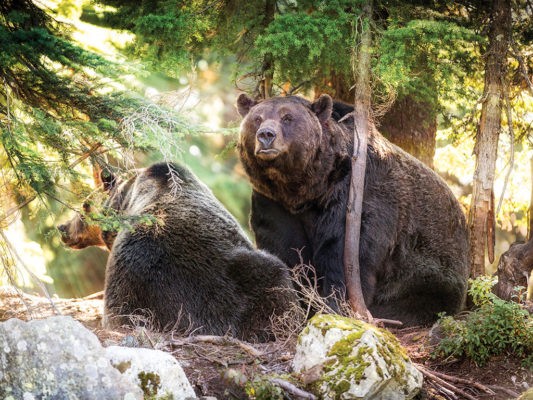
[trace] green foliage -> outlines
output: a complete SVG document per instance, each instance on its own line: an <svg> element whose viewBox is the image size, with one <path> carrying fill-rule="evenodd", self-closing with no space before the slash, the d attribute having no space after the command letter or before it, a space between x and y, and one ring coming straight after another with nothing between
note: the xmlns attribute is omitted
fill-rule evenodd
<svg viewBox="0 0 533 400"><path fill-rule="evenodd" d="M248 381L245 386L245 391L250 399L259 400L284 400L284 393L282 389L278 386L272 383L266 376L259 375L252 378L254 379Z"/></svg>
<svg viewBox="0 0 533 400"><path fill-rule="evenodd" d="M3 190L18 195L19 202L44 195L63 197L56 192L58 188L67 183L79 186L81 176L72 168L87 158L104 162L103 153L107 152L118 160L123 159L125 151L154 149L161 150L165 159L171 159L177 155L178 140L185 134L193 132L194 128L174 112L149 103L140 96L120 85L120 77L123 73L130 80L132 71L125 66L110 61L95 53L84 50L69 39L67 30L29 0L25 0L0 8L0 45L3 50L0 56L0 76L2 88L0 92L0 137L2 146L0 154L0 168L7 170L8 184ZM71 7L75 3L63 1L62 6Z"/></svg>
<svg viewBox="0 0 533 400"><path fill-rule="evenodd" d="M461 357L465 356L471 359L480 366L484 365L491 356L502 354L506 352L523 359L524 364L533 369L533 360L531 356L533 352L533 317L517 303L505 301L495 296L491 291L493 280L489 277L481 277L470 282L471 286L469 293L478 309L467 314L464 320L455 319L450 316L442 316L439 323L445 336L439 344L433 356L456 357Z"/></svg>
<svg viewBox="0 0 533 400"><path fill-rule="evenodd" d="M92 190L89 184L89 161L105 164L109 162L130 169L134 150L157 151L168 161L177 157L180 140L185 133L194 133L198 130L175 112L152 104L133 90L137 82L134 76L138 72L127 64L112 61L97 53L84 49L69 36L75 27L60 23L51 16L52 10L38 8L31 0L9 1L0 6L0 150L0 171L2 175L0 219L0 227L5 228L20 207L26 207L27 212L22 213L23 220L27 225L30 238L39 242L46 253L58 256L49 267L51 276L65 278L59 268L71 268L72 261L65 261L68 253L60 249L58 238L53 236L57 222L65 211L77 207ZM146 218L139 221L118 221L108 218L99 222L111 229L149 222ZM67 0L60 3L59 13L72 15L79 11L80 2ZM75 289L74 294L83 295L85 291Z"/></svg>
<svg viewBox="0 0 533 400"><path fill-rule="evenodd" d="M469 279L469 285L470 285L468 293L471 298L473 303L476 307L480 307L487 304L491 304L497 298L492 292L492 287L497 283L497 278L490 276L481 276L476 279Z"/></svg>
<svg viewBox="0 0 533 400"><path fill-rule="evenodd" d="M272 379L276 377L272 375L255 374L249 376L243 372L235 369L227 369L223 375L223 379L228 382L244 389L245 392L249 399L256 400L284 400L284 391L277 385L272 382Z"/></svg>
<svg viewBox="0 0 533 400"><path fill-rule="evenodd" d="M100 212L91 212L85 216L88 223L98 225L103 232L117 232L121 230L127 230L131 232L144 227L150 227L156 224L160 224L156 216L150 214L132 215L124 215L111 208L105 208Z"/></svg>
<svg viewBox="0 0 533 400"><path fill-rule="evenodd" d="M386 29L381 32L379 39L379 55L374 66L374 71L378 79L389 90L394 89L400 98L413 93L422 101L432 104L436 111L438 99L442 102L456 98L457 94L466 95L464 88L466 78L480 72L481 67L476 49L476 44L481 38L471 30L448 21L442 20L422 20L416 19L406 22L400 19L390 21Z"/></svg>
<svg viewBox="0 0 533 400"><path fill-rule="evenodd" d="M358 10L354 10L353 1L334 1L319 3L309 11L305 6L284 14L279 14L257 38L255 42L255 47L260 57L270 54L273 58L278 82L282 83L288 81L295 84L307 81L319 85L328 80L334 72L344 76L348 83L352 74L351 67L351 56L354 43L351 27L357 17Z"/></svg>

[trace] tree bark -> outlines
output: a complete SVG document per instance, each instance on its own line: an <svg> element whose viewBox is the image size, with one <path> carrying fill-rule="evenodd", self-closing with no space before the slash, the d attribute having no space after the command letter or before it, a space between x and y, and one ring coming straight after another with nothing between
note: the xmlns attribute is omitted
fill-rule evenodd
<svg viewBox="0 0 533 400"><path fill-rule="evenodd" d="M261 99L266 99L272 97L273 92L272 90L272 86L274 71L274 63L273 58L271 53L264 54L263 62L261 70L262 74L259 90ZM263 29L266 30L270 24L274 19L276 10L276 0L266 0L265 5L264 17L263 24Z"/></svg>
<svg viewBox="0 0 533 400"><path fill-rule="evenodd" d="M489 31L489 45L485 55L485 79L481 115L474 150L476 161L474 176L473 193L469 216L470 257L471 265L470 275L474 278L485 274L485 249L487 249L490 256L494 251L494 230L495 224L493 187L498 143L501 126L501 119L503 92L503 78L505 74L507 65L506 58L510 43L511 13L511 0L493 0L492 5L491 21Z"/></svg>
<svg viewBox="0 0 533 400"><path fill-rule="evenodd" d="M433 168L433 161L435 153L437 122L436 113L433 106L427 102L417 100L414 96L408 95L396 101L383 117L380 122L379 129L382 134L389 140L418 159L431 168Z"/></svg>
<svg viewBox="0 0 533 400"><path fill-rule="evenodd" d="M533 236L533 156L530 160L530 184L531 186L530 191L531 189L530 196L530 202L528 210L528 231L527 236L528 240L532 238Z"/></svg>
<svg viewBox="0 0 533 400"><path fill-rule="evenodd" d="M354 108L354 151L351 162L352 171L347 209L345 233L344 263L345 277L349 303L354 311L363 316L371 316L366 306L362 291L359 258L359 251L365 174L368 137L371 126L371 96L370 79L371 57L370 53L372 41L371 34L372 0L367 0L363 5L361 18L362 24L360 45L355 65L357 75L356 80Z"/></svg>

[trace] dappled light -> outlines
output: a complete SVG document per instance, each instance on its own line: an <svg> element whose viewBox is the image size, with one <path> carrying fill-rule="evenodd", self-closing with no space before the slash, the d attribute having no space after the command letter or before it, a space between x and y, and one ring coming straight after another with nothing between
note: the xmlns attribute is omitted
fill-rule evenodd
<svg viewBox="0 0 533 400"><path fill-rule="evenodd" d="M531 1L416 1L164 0L5 0L0 8L0 399L42 398L49 382L38 380L30 364L17 365L22 356L43 367L42 378L55 377L49 393L69 393L70 398L180 398L191 395L235 399L357 398L482 399L502 400L533 392L533 268L529 251L533 238L533 10ZM70 362L71 358L83 362L71 368L88 383L103 375L98 384L72 384L47 366ZM39 326L61 330L57 343L46 344ZM160 353L161 367L142 351ZM78 336L91 345L66 346ZM84 366L85 353L100 361ZM375 380L364 398L362 385ZM381 392L385 374L389 392Z"/></svg>

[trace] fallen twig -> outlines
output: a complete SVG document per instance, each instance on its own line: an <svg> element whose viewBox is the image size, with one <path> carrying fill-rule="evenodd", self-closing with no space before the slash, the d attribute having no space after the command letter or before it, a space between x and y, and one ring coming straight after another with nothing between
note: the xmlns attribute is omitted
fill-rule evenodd
<svg viewBox="0 0 533 400"><path fill-rule="evenodd" d="M270 382L278 386L290 394L300 399L316 400L317 398L316 396L297 387L291 383L287 381L278 378L270 379Z"/></svg>
<svg viewBox="0 0 533 400"><path fill-rule="evenodd" d="M454 383L459 383L471 386L481 390L491 395L495 394L493 390L489 387L477 382L467 379L453 376L449 375L439 372L435 371L431 371L431 373L440 378Z"/></svg>
<svg viewBox="0 0 533 400"><path fill-rule="evenodd" d="M174 345L179 345L201 343L208 343L222 345L237 345L247 353L255 358L260 357L264 354L258 350L251 345L242 341L238 339L227 336L203 335L199 335L195 336L190 336L186 338L182 339L173 339L170 343Z"/></svg>
<svg viewBox="0 0 533 400"><path fill-rule="evenodd" d="M379 323L385 324L398 326L402 326L404 324L400 321L396 320L377 318L374 318L371 322L376 325L381 324Z"/></svg>
<svg viewBox="0 0 533 400"><path fill-rule="evenodd" d="M449 400L457 400L458 398L455 393L450 390L445 388L445 387L437 385L435 382L431 381L430 380L427 384L433 388L446 399Z"/></svg>
<svg viewBox="0 0 533 400"><path fill-rule="evenodd" d="M93 293L87 296L83 297L84 300L88 300L103 299L104 297L104 291L99 291L94 293Z"/></svg>
<svg viewBox="0 0 533 400"><path fill-rule="evenodd" d="M420 364L415 364L418 370L424 375L428 378L432 380L436 383L458 395L463 397L469 400L475 400L477 398L467 393L446 381L440 378L433 373L428 370Z"/></svg>

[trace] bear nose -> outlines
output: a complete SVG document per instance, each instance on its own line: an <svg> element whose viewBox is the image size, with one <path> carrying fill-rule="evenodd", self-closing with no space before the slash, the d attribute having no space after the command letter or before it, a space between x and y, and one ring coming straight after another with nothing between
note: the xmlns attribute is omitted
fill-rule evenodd
<svg viewBox="0 0 533 400"><path fill-rule="evenodd" d="M270 146L276 137L276 133L270 128L264 127L266 128L260 128L257 132L256 137L257 135L257 140L265 147L270 147Z"/></svg>

